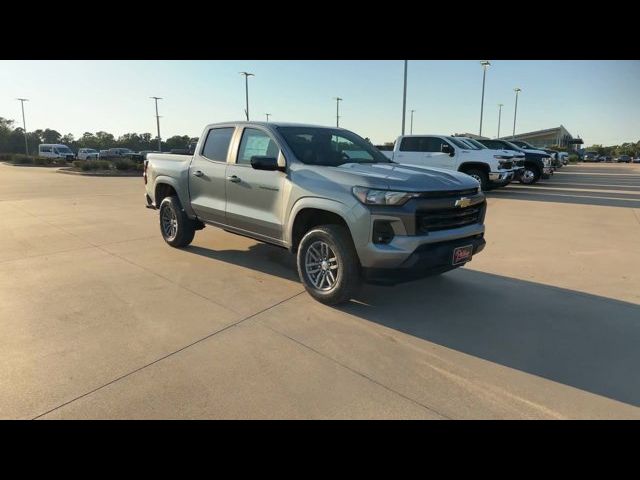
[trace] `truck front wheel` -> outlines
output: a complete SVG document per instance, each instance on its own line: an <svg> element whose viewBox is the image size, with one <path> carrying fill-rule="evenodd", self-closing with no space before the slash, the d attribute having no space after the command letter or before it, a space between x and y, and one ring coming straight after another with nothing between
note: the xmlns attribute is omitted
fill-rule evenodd
<svg viewBox="0 0 640 480"><path fill-rule="evenodd" d="M477 180L480 184L482 191L487 191L491 189L491 184L490 186L488 175L483 170L477 169L469 169L463 172Z"/></svg>
<svg viewBox="0 0 640 480"><path fill-rule="evenodd" d="M541 175L540 171L536 167L530 166L526 166L522 172L519 180L521 184L529 185L534 184L540 179Z"/></svg>
<svg viewBox="0 0 640 480"><path fill-rule="evenodd" d="M360 267L358 257L349 232L343 225L323 225L314 228L305 234L300 243L297 253L297 266L300 279L308 293L315 299L327 305L334 305L346 302L353 296L360 284Z"/></svg>
<svg viewBox="0 0 640 480"><path fill-rule="evenodd" d="M161 201L159 212L161 233L166 243L173 247L183 247L189 245L193 240L195 233L195 224L185 213L177 197L173 196L168 196Z"/></svg>

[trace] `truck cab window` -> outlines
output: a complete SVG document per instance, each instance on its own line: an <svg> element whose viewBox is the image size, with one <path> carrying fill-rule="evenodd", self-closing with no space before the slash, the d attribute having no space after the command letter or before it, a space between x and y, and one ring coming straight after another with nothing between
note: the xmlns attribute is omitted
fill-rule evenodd
<svg viewBox="0 0 640 480"><path fill-rule="evenodd" d="M216 128L209 131L201 154L207 159L220 162L226 162L229 146L234 129L232 126L227 128Z"/></svg>

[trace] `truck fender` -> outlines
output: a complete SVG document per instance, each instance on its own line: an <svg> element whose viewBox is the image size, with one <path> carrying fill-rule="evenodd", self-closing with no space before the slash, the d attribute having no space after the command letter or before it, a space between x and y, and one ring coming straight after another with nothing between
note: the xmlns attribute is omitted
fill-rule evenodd
<svg viewBox="0 0 640 480"><path fill-rule="evenodd" d="M458 168L458 172L459 170L461 172L467 168L478 168L486 171L487 175L488 174L492 171L489 165L485 163L472 161L470 162L465 162L461 164Z"/></svg>
<svg viewBox="0 0 640 480"><path fill-rule="evenodd" d="M189 198L187 193L179 186L179 182L175 179L171 177L165 175L161 175L156 177L154 183L153 194L154 198L153 199L157 209L160 206L156 198L156 192L158 185L165 184L171 186L175 190L177 194L181 204L186 211L189 206Z"/></svg>
<svg viewBox="0 0 640 480"><path fill-rule="evenodd" d="M286 219L285 242L291 249L293 236L293 227L297 216L300 211L306 208L310 208L322 210L338 215L344 220L347 225L354 225L354 216L352 212L352 208L336 200L310 196L298 199L294 204L290 210L288 218Z"/></svg>

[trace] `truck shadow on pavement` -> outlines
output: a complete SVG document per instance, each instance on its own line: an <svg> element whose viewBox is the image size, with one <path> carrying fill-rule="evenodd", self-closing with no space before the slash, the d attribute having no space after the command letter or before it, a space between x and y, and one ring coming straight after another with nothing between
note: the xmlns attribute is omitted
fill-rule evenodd
<svg viewBox="0 0 640 480"><path fill-rule="evenodd" d="M391 287L364 285L354 300L338 310L454 350L567 385L640 407L640 305L532 282L461 268L442 275ZM298 283L294 257L283 249L258 243L245 250L216 250L195 246L187 247L185 251L244 267Z"/></svg>
<svg viewBox="0 0 640 480"><path fill-rule="evenodd" d="M522 280L462 268L443 275L393 287L364 286L358 298L340 310L445 347L557 382L640 407L640 305Z"/></svg>

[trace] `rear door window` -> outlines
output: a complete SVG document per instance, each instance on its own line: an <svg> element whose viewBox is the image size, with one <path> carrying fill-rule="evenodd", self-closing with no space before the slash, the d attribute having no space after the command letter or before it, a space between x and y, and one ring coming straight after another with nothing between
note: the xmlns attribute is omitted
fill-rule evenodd
<svg viewBox="0 0 640 480"><path fill-rule="evenodd" d="M207 159L220 162L226 162L230 143L234 131L234 127L226 127L224 128L214 128L209 131L203 148L201 154Z"/></svg>
<svg viewBox="0 0 640 480"><path fill-rule="evenodd" d="M424 137L406 137L402 139L400 147L400 151L409 152L425 152L424 147Z"/></svg>

